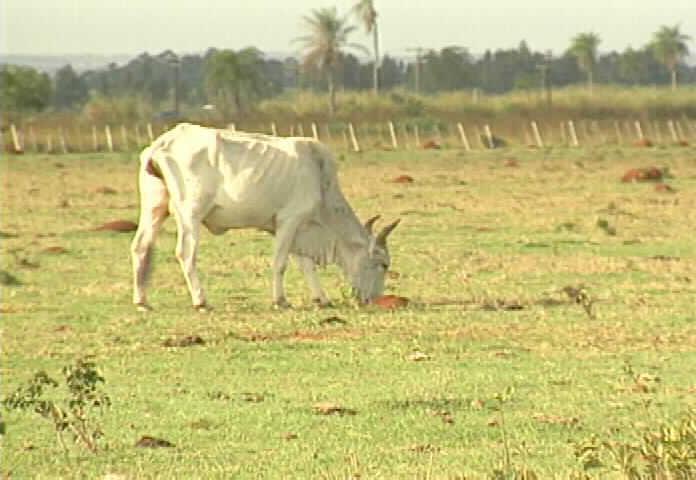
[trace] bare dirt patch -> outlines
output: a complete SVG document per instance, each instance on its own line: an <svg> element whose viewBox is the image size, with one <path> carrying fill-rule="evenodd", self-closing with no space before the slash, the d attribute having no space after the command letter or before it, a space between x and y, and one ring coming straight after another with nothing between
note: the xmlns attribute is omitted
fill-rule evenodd
<svg viewBox="0 0 696 480"><path fill-rule="evenodd" d="M93 229L96 231L110 231L123 233L128 232L132 232L137 230L138 225L132 221L122 220L114 220L116 221L107 222Z"/></svg>

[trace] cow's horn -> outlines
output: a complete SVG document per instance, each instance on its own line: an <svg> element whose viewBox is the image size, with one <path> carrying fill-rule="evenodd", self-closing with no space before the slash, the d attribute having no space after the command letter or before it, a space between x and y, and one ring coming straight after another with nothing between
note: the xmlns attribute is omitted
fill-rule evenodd
<svg viewBox="0 0 696 480"><path fill-rule="evenodd" d="M368 233L372 234L373 226L376 221L382 216L380 215L375 215L367 220L364 225L364 226L368 232Z"/></svg>
<svg viewBox="0 0 696 480"><path fill-rule="evenodd" d="M378 235L376 239L376 243L380 245L386 245L386 241L387 237L396 227L399 223L401 219L397 219L397 220L383 228Z"/></svg>

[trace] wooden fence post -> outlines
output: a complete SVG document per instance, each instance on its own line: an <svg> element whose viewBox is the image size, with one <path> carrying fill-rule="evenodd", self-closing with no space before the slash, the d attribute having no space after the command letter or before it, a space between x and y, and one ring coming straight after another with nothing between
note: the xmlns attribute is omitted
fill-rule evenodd
<svg viewBox="0 0 696 480"><path fill-rule="evenodd" d="M459 133L460 139L466 151L471 151L471 147L465 131L462 124L459 121L457 124L457 129Z"/></svg>
<svg viewBox="0 0 696 480"><path fill-rule="evenodd" d="M676 119L675 124L677 131L678 136L680 139L680 141L686 141L686 137L682 128L681 123L678 119L677 121Z"/></svg>
<svg viewBox="0 0 696 480"><path fill-rule="evenodd" d="M417 124L414 124L413 131L414 129L414 134L415 148L420 148L421 144L420 136L419 132L419 128Z"/></svg>
<svg viewBox="0 0 696 480"><path fill-rule="evenodd" d="M152 125L151 123L147 123L146 128L149 141L149 142L153 142L154 140L153 130Z"/></svg>
<svg viewBox="0 0 696 480"><path fill-rule="evenodd" d="M304 137L305 136L303 128L303 125L300 123L298 123L298 127L297 132L300 137Z"/></svg>
<svg viewBox="0 0 696 480"><path fill-rule="evenodd" d="M635 129L638 136L639 141L641 141L645 139L643 132L640 121L638 120L637 119L634 123Z"/></svg>
<svg viewBox="0 0 696 480"><path fill-rule="evenodd" d="M67 154L68 150L64 132L62 128L59 131L59 139L61 147L61 150L63 154Z"/></svg>
<svg viewBox="0 0 696 480"><path fill-rule="evenodd" d="M619 122L615 120L614 123L613 121L617 142L619 146L623 145L623 138L620 126L619 127Z"/></svg>
<svg viewBox="0 0 696 480"><path fill-rule="evenodd" d="M574 124L572 120L568 120L568 125L569 133L571 141L571 145L574 147L578 147L579 145L577 135Z"/></svg>
<svg viewBox="0 0 696 480"><path fill-rule="evenodd" d="M668 128L670 132L672 140L675 144L679 142L679 138L673 121L671 119L667 121Z"/></svg>
<svg viewBox="0 0 696 480"><path fill-rule="evenodd" d="M51 136L49 132L47 135L46 146L46 152L48 153L52 153L53 151L53 144Z"/></svg>
<svg viewBox="0 0 696 480"><path fill-rule="evenodd" d="M350 124L349 122L348 126L350 137L352 143L353 149L356 152L360 152L360 148L357 137L356 136L354 128L351 122Z"/></svg>
<svg viewBox="0 0 696 480"><path fill-rule="evenodd" d="M29 137L33 152L38 152L38 145L36 135L34 129L34 127L30 125L29 128Z"/></svg>
<svg viewBox="0 0 696 480"><path fill-rule="evenodd" d="M402 123L400 126L401 133L404 140L404 148L408 149L409 148L411 143L408 131L408 129L405 123Z"/></svg>
<svg viewBox="0 0 696 480"><path fill-rule="evenodd" d="M126 128L124 124L122 124L121 127L121 134L123 146L122 149L123 151L127 151L129 146L128 141Z"/></svg>
<svg viewBox="0 0 696 480"><path fill-rule="evenodd" d="M319 139L319 137L317 127L315 123L313 122L312 121L311 126L312 133L314 140L318 141Z"/></svg>
<svg viewBox="0 0 696 480"><path fill-rule="evenodd" d="M134 128L135 138L137 144L137 148L139 148L143 145L142 143L142 139L139 125L140 124L136 123Z"/></svg>
<svg viewBox="0 0 696 480"><path fill-rule="evenodd" d="M488 146L490 149L494 149L495 145L492 132L490 127L487 123L484 126L484 130L488 142Z"/></svg>
<svg viewBox="0 0 696 480"><path fill-rule="evenodd" d="M535 139L536 143L539 148L544 148L544 144L537 125L535 121L531 121L531 125L532 129Z"/></svg>
<svg viewBox="0 0 696 480"><path fill-rule="evenodd" d="M325 141L330 143L334 142L333 141L329 126L328 124L324 124L324 135L326 140Z"/></svg>
<svg viewBox="0 0 696 480"><path fill-rule="evenodd" d="M97 133L97 129L95 125L92 125L92 134L93 148L95 152L99 152L99 146Z"/></svg>
<svg viewBox="0 0 696 480"><path fill-rule="evenodd" d="M105 134L107 146L109 152L113 152L113 141L110 126L107 124L105 127Z"/></svg>
<svg viewBox="0 0 696 480"><path fill-rule="evenodd" d="M389 120L388 124L389 132L390 133L392 146L394 150L398 149L398 142L393 122Z"/></svg>
<svg viewBox="0 0 696 480"><path fill-rule="evenodd" d="M13 151L16 153L22 153L23 149L21 144L19 138L15 124L11 124L10 127L11 134L13 146Z"/></svg>

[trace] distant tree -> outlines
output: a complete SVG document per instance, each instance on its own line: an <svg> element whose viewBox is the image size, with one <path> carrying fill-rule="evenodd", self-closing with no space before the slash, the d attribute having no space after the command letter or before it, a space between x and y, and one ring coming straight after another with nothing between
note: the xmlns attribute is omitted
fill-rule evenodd
<svg viewBox="0 0 696 480"><path fill-rule="evenodd" d="M368 34L372 33L373 39L373 53L374 57L373 70L373 90L376 95L379 91L379 72L381 65L379 43L379 33L377 19L378 15L374 5L374 0L359 0L357 4L353 7L353 11L361 23Z"/></svg>
<svg viewBox="0 0 696 480"><path fill-rule="evenodd" d="M302 43L304 65L308 68L316 68L326 76L329 95L329 111L332 116L336 110L335 87L335 70L340 61L345 49L350 48L364 52L367 50L362 46L348 42L348 35L355 30L354 26L348 26L346 17L339 17L335 7L323 8L313 10L309 16L303 17L304 22L310 33L295 40Z"/></svg>
<svg viewBox="0 0 696 480"><path fill-rule="evenodd" d="M0 68L0 110L6 111L38 111L42 110L48 106L51 98L52 90L50 77L46 74L29 67L23 67L11 65L5 65Z"/></svg>
<svg viewBox="0 0 696 480"><path fill-rule="evenodd" d="M250 47L237 52L230 50L221 50L210 56L206 64L206 86L210 96L216 99L226 121L229 117L230 112L229 107L231 99L237 112L242 112L249 105L260 98L263 94L267 85L262 75L262 55L260 51Z"/></svg>
<svg viewBox="0 0 696 480"><path fill-rule="evenodd" d="M580 33L573 38L569 52L576 57L578 67L587 74L588 87L591 94L593 89L593 77L597 56L598 45L600 44L601 40L597 34L591 33Z"/></svg>
<svg viewBox="0 0 696 480"><path fill-rule="evenodd" d="M57 109L64 109L80 107L88 97L88 88L84 79L76 74L71 65L66 65L57 71L54 78L54 86L53 103Z"/></svg>
<svg viewBox="0 0 696 480"><path fill-rule="evenodd" d="M665 66L671 72L671 79L672 89L676 91L677 85L677 72L676 68L681 59L689 53L687 42L691 38L687 35L681 33L679 25L672 26L674 27L662 26L658 31L654 33L651 48L657 60Z"/></svg>

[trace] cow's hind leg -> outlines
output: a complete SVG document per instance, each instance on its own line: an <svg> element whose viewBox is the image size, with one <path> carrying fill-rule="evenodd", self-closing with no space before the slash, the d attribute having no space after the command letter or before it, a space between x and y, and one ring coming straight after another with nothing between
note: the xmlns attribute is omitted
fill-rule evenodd
<svg viewBox="0 0 696 480"><path fill-rule="evenodd" d="M131 244L131 253L133 269L133 302L142 310L147 310L146 293L146 288L152 266L153 249L156 236L168 214L168 208L169 196L163 182L159 179L143 171L140 180L140 192L141 202L138 228Z"/></svg>
<svg viewBox="0 0 696 480"><path fill-rule="evenodd" d="M297 256L296 259L299 266L304 274L310 290L312 301L320 306L329 306L330 302L320 283L319 277L316 270L315 263L311 258L301 256Z"/></svg>

